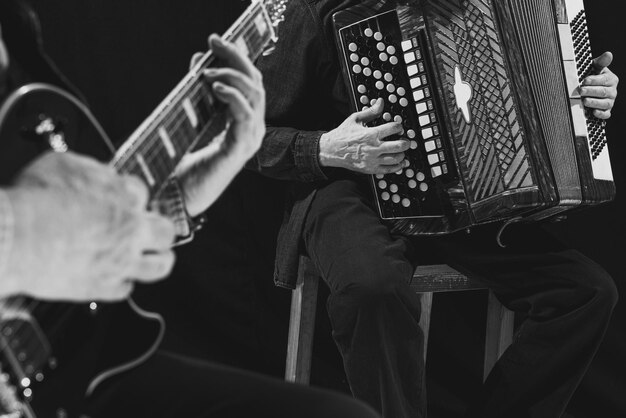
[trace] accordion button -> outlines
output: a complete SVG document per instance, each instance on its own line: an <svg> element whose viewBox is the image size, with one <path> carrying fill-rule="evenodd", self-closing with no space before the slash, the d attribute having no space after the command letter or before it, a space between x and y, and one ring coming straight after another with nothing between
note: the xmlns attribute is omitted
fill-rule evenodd
<svg viewBox="0 0 626 418"><path fill-rule="evenodd" d="M382 76L382 72L379 70L375 70L373 74L373 75L376 79L380 79Z"/></svg>
<svg viewBox="0 0 626 418"><path fill-rule="evenodd" d="M396 50L394 46L391 45L387 47L387 52L390 56L391 55L395 54Z"/></svg>
<svg viewBox="0 0 626 418"><path fill-rule="evenodd" d="M414 150L418 148L418 144L417 142L413 140L414 141L410 141L410 149Z"/></svg>
<svg viewBox="0 0 626 418"><path fill-rule="evenodd" d="M355 64L352 68L352 69L354 73L359 74L361 72L362 68L357 64Z"/></svg>
<svg viewBox="0 0 626 418"><path fill-rule="evenodd" d="M429 187L427 183L420 183L420 189L423 193L424 192L428 191Z"/></svg>
<svg viewBox="0 0 626 418"><path fill-rule="evenodd" d="M409 76L410 77L418 73L418 69L416 65L411 65L407 67L407 71ZM421 84L421 79L420 81L420 86Z"/></svg>
<svg viewBox="0 0 626 418"><path fill-rule="evenodd" d="M410 129L407 132L407 136L411 139L415 138L416 134L414 130Z"/></svg>
<svg viewBox="0 0 626 418"><path fill-rule="evenodd" d="M396 92L395 91L395 85L391 84L388 84L386 88L386 90L390 93Z"/></svg>
<svg viewBox="0 0 626 418"><path fill-rule="evenodd" d="M397 90L397 94L400 96L404 96L406 93L405 89L402 87L398 87Z"/></svg>
<svg viewBox="0 0 626 418"><path fill-rule="evenodd" d="M366 28L364 31L364 35L368 37L372 37L374 33L372 29L370 28Z"/></svg>
<svg viewBox="0 0 626 418"><path fill-rule="evenodd" d="M372 75L372 70L368 67L367 67L363 69L363 74L368 77Z"/></svg>
<svg viewBox="0 0 626 418"><path fill-rule="evenodd" d="M386 47L386 45L382 42L378 42L376 46L377 50L381 52L385 51Z"/></svg>
<svg viewBox="0 0 626 418"><path fill-rule="evenodd" d="M421 114L427 111L428 109L427 104L425 103L419 103L417 104L416 105L416 112L419 114Z"/></svg>
<svg viewBox="0 0 626 418"><path fill-rule="evenodd" d="M407 51L411 49L412 48L412 44L411 40L406 40L401 43L401 46L403 51Z"/></svg>
<svg viewBox="0 0 626 418"><path fill-rule="evenodd" d="M358 48L357 44L353 42L349 44L348 49L353 52L356 52Z"/></svg>
<svg viewBox="0 0 626 418"><path fill-rule="evenodd" d="M384 76L384 80L388 82L394 81L393 80L393 75L390 73L385 73Z"/></svg>
<svg viewBox="0 0 626 418"><path fill-rule="evenodd" d="M441 167L437 166L431 169L432 177L437 177L441 175L442 175L442 171Z"/></svg>
<svg viewBox="0 0 626 418"><path fill-rule="evenodd" d="M420 77L415 77L417 78L412 78L410 81L411 88L415 89L421 86L422 86L422 81Z"/></svg>
<svg viewBox="0 0 626 418"><path fill-rule="evenodd" d="M390 113L386 112L383 115L383 119L388 122L391 121L392 117Z"/></svg>
<svg viewBox="0 0 626 418"><path fill-rule="evenodd" d="M404 53L404 57L405 63L409 64L415 61L416 59L415 53L413 52L409 52L405 54Z"/></svg>
<svg viewBox="0 0 626 418"><path fill-rule="evenodd" d="M377 81L375 85L377 89L382 90L384 89L384 83L381 81Z"/></svg>
<svg viewBox="0 0 626 418"><path fill-rule="evenodd" d="M433 129L431 128L427 128L422 130L422 135L423 139L428 139L432 137L433 135Z"/></svg>
<svg viewBox="0 0 626 418"><path fill-rule="evenodd" d="M357 91L362 94L366 93L367 91L367 90L366 86L361 84L357 87Z"/></svg>
<svg viewBox="0 0 626 418"><path fill-rule="evenodd" d="M358 54L354 53L353 52L350 56L351 61L353 62L357 62L359 59L359 58Z"/></svg>
<svg viewBox="0 0 626 418"><path fill-rule="evenodd" d="M398 203L399 203L401 199L399 195L395 194L392 197L392 201L397 204Z"/></svg>
<svg viewBox="0 0 626 418"><path fill-rule="evenodd" d="M386 62L388 59L388 55L386 53L382 52L379 55L379 59L384 62Z"/></svg>
<svg viewBox="0 0 626 418"><path fill-rule="evenodd" d="M398 58L396 56L392 56L389 58L389 62L393 65L397 65L398 63Z"/></svg>
<svg viewBox="0 0 626 418"><path fill-rule="evenodd" d="M398 123L402 123L403 122L403 118L399 115L397 115L394 117L394 121Z"/></svg>
<svg viewBox="0 0 626 418"><path fill-rule="evenodd" d="M429 152L433 151L436 149L436 145L435 141L429 141L424 144L425 146L426 151Z"/></svg>
<svg viewBox="0 0 626 418"><path fill-rule="evenodd" d="M361 95L360 101L363 105L367 105L369 102L369 98L367 96L363 95L362 97Z"/></svg>
<svg viewBox="0 0 626 418"><path fill-rule="evenodd" d="M416 179L421 182L423 182L425 179L426 178L424 173L420 172L418 172L416 176Z"/></svg>
<svg viewBox="0 0 626 418"><path fill-rule="evenodd" d="M408 198L404 198L403 200L402 198L402 205L405 207L409 207L411 204L410 200Z"/></svg>
<svg viewBox="0 0 626 418"><path fill-rule="evenodd" d="M387 185L387 182L384 180L380 180L378 183L378 187L381 189L386 189Z"/></svg>
<svg viewBox="0 0 626 418"><path fill-rule="evenodd" d="M375 177L378 179L383 179L384 177L384 175L382 174L377 174Z"/></svg>
<svg viewBox="0 0 626 418"><path fill-rule="evenodd" d="M401 98L399 102L402 107L404 107L408 106L408 100L405 98Z"/></svg>
<svg viewBox="0 0 626 418"><path fill-rule="evenodd" d="M428 158L428 160L429 164L433 165L438 163L440 161L439 158L438 154L434 153L436 154L429 154L427 158Z"/></svg>
<svg viewBox="0 0 626 418"><path fill-rule="evenodd" d="M363 66L367 66L371 63L370 62L369 58L365 57L362 57L361 59L361 63Z"/></svg>
<svg viewBox="0 0 626 418"><path fill-rule="evenodd" d="M395 184L391 184L389 188L390 192L395 193L399 192L398 191L398 186Z"/></svg>
<svg viewBox="0 0 626 418"><path fill-rule="evenodd" d="M429 124L430 124L430 116L428 115L424 115L419 117L419 122L420 126L425 126Z"/></svg>
<svg viewBox="0 0 626 418"><path fill-rule="evenodd" d="M384 192L382 193L381 194L381 199L384 201L388 201L390 198L391 197L389 193L388 192Z"/></svg>
<svg viewBox="0 0 626 418"><path fill-rule="evenodd" d="M374 35L374 39L377 41L381 41L383 38L383 36L381 32L375 32Z"/></svg>
<svg viewBox="0 0 626 418"><path fill-rule="evenodd" d="M405 171L405 175L410 178L414 176L415 174L414 170L412 169L408 169Z"/></svg>
<svg viewBox="0 0 626 418"><path fill-rule="evenodd" d="M424 99L424 91L422 90L418 90L414 92L413 93L413 97L416 102Z"/></svg>
<svg viewBox="0 0 626 418"><path fill-rule="evenodd" d="M392 103L392 104L397 102L397 96L393 95L395 94L390 94L388 98L389 102Z"/></svg>
<svg viewBox="0 0 626 418"><path fill-rule="evenodd" d="M412 189L415 189L417 186L417 182L414 180L412 179L408 181L408 187Z"/></svg>

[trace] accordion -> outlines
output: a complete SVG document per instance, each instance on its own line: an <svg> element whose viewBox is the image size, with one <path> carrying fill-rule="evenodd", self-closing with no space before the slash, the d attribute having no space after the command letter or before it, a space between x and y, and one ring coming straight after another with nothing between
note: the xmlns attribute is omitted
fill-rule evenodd
<svg viewBox="0 0 626 418"><path fill-rule="evenodd" d="M351 94L352 107L356 111L371 105L373 100L382 97L385 102L384 114L372 126L394 120L402 122L404 132L401 137L410 140L410 148L405 154L409 166L395 174L370 176L380 216L390 224L392 231L408 235L448 233L489 222L518 220L537 221L574 209L613 200L615 192L603 122L584 109L578 90L580 81L593 71L583 0L381 0L364 2L333 14L333 21L342 69Z"/></svg>

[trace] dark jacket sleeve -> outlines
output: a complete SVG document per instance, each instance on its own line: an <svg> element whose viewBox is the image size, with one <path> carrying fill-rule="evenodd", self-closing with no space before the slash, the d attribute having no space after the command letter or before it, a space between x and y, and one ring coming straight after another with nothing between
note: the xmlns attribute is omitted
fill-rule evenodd
<svg viewBox="0 0 626 418"><path fill-rule="evenodd" d="M279 39L273 54L259 59L258 66L262 72L267 96L267 133L260 151L248 164L248 168L259 171L263 175L279 179L307 182L326 179L326 174L319 165L319 139L323 133L336 127L347 116L343 104L335 99L337 88L342 88L343 83L335 56L336 52L333 41L328 39L314 2L302 0L292 0L285 13L285 20L279 27Z"/></svg>

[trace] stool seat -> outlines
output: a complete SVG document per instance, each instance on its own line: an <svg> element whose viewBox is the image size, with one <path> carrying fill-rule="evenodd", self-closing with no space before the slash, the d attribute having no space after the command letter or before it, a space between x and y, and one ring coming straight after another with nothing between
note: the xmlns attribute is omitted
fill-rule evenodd
<svg viewBox="0 0 626 418"><path fill-rule="evenodd" d="M319 277L310 259L301 255L297 283L292 295L285 377L286 381L309 384L310 374ZM438 292L481 290L486 289L485 285L468 277L446 264L426 265L417 268L410 282L411 290L421 295L421 309L420 326L424 333L424 355L426 356L433 293ZM502 306L493 293L489 291L483 375L485 379L498 359L512 341L514 313Z"/></svg>

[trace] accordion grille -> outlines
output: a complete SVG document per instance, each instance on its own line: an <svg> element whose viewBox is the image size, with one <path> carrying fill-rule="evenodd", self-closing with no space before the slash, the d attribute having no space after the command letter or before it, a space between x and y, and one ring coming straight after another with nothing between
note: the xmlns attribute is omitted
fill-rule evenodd
<svg viewBox="0 0 626 418"><path fill-rule="evenodd" d="M565 89L566 83L563 73L558 34L556 29L553 5L552 0L510 0L510 5L530 79L536 104L548 151L552 164L553 175L558 186L561 201L576 201L581 199L578 168L575 156L574 134L572 126L569 106Z"/></svg>

